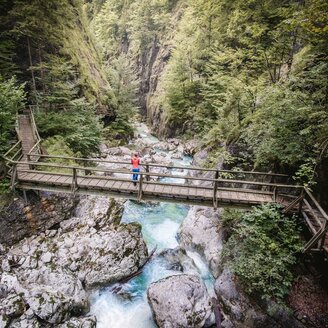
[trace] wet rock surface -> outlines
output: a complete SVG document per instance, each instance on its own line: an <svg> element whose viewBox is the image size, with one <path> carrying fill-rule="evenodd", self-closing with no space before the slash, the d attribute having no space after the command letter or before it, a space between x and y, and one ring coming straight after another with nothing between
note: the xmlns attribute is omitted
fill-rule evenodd
<svg viewBox="0 0 328 328"><path fill-rule="evenodd" d="M206 289L199 277L192 275L182 275L171 276L158 281L151 284L147 292L148 301L151 307L155 321L160 328L169 327L188 327L193 328L210 327L214 322L214 318L211 301Z"/></svg>
<svg viewBox="0 0 328 328"><path fill-rule="evenodd" d="M140 225L134 224L118 224L123 210L123 202L118 202L101 197L83 199L74 212L81 215L61 222L56 230L47 230L37 236L26 238L11 248L1 245L4 250L0 258L2 270L0 274L0 301L2 305L0 312L0 321L4 327L39 327L42 320L42 327L95 327L96 321L94 317L80 317L86 314L89 309L89 304L86 290L93 287L118 281L134 273L146 261L148 253L146 245L142 238Z"/></svg>
<svg viewBox="0 0 328 328"><path fill-rule="evenodd" d="M218 277L221 271L221 255L224 239L224 232L220 218L221 210L196 206L192 206L187 216L180 227L178 233L179 244L186 249L196 251L204 257L214 277Z"/></svg>
<svg viewBox="0 0 328 328"><path fill-rule="evenodd" d="M177 247L173 249L165 249L161 251L158 255L158 257L164 259L167 264L167 269L169 270L173 270L189 274L199 275L200 273L196 266L194 262L187 254L185 249L181 247Z"/></svg>

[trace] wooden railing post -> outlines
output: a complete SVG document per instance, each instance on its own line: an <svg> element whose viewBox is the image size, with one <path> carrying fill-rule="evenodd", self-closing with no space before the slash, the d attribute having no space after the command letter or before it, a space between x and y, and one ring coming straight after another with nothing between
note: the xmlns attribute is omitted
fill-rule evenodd
<svg viewBox="0 0 328 328"><path fill-rule="evenodd" d="M303 201L305 192L304 194L304 188L302 188L300 197L301 197L299 202L298 213L300 216L302 212Z"/></svg>
<svg viewBox="0 0 328 328"><path fill-rule="evenodd" d="M17 165L15 162L13 165L11 179L10 189L13 191L15 190L16 181L18 177L17 166Z"/></svg>
<svg viewBox="0 0 328 328"><path fill-rule="evenodd" d="M142 198L142 189L143 179L143 175L141 172L139 182L138 198L139 202Z"/></svg>
<svg viewBox="0 0 328 328"><path fill-rule="evenodd" d="M277 202L278 196L278 188L276 185L273 190L273 202Z"/></svg>
<svg viewBox="0 0 328 328"><path fill-rule="evenodd" d="M146 173L149 174L149 166L150 165L146 164ZM146 181L150 181L150 176L148 175L146 175Z"/></svg>
<svg viewBox="0 0 328 328"><path fill-rule="evenodd" d="M71 187L71 191L72 191L74 195L77 189L78 189L77 178L77 169L75 168L71 169L73 170L72 183Z"/></svg>
<svg viewBox="0 0 328 328"><path fill-rule="evenodd" d="M218 169L215 173L215 179L213 189L213 207L216 208L217 208L217 195L218 181L219 173Z"/></svg>
<svg viewBox="0 0 328 328"><path fill-rule="evenodd" d="M29 152L27 155L27 161L29 162L33 161L31 159L31 156ZM35 167L33 166L35 165L29 164L28 166L30 170L34 170Z"/></svg>

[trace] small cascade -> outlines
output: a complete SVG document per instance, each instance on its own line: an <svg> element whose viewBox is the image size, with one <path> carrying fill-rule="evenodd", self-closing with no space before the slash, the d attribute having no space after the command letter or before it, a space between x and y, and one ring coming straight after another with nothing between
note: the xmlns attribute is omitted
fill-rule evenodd
<svg viewBox="0 0 328 328"><path fill-rule="evenodd" d="M189 210L189 206L171 203L160 203L156 202L146 203L139 203L135 201L127 201L124 206L124 210L121 222L124 223L137 222L141 224L143 237L147 244L149 251L157 246L157 252L151 260L143 269L142 273L123 284L114 284L96 291L91 297L91 313L97 316L97 328L105 328L109 327L114 328L130 327L139 328L153 328L157 327L153 320L150 308L147 301L147 290L150 284L163 278L174 275L181 274L182 272L170 269L164 258L156 255L163 250L176 248L179 244L176 238L178 230ZM214 295L213 278L199 254L192 252L187 252L192 267L184 269L184 273L190 273L194 274L198 272L208 289L210 295ZM155 144L160 141L149 133L148 129L145 125L141 124L137 126L138 138L151 144ZM101 214L101 208L104 201L97 197L82 205L81 212L84 212L87 208L97 214L99 205ZM181 178L166 178L165 182L184 183L186 172L182 169L171 169L172 174L181 176ZM179 159L171 159L175 166L187 166L191 164L192 158L188 156L184 156ZM162 153L170 154L170 152L161 150Z"/></svg>

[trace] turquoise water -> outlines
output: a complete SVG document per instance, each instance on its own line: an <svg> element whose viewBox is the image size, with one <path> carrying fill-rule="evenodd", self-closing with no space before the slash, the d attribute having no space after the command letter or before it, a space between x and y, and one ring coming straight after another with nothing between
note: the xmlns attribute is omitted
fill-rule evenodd
<svg viewBox="0 0 328 328"><path fill-rule="evenodd" d="M180 225L188 212L188 207L183 205L170 203L145 204L132 201L128 201L123 214L122 223L139 222L142 226L142 234L150 251L152 249L157 245L157 249L170 248L175 248L178 244L176 238L176 233Z"/></svg>
<svg viewBox="0 0 328 328"><path fill-rule="evenodd" d="M97 327L102 328L121 328L125 327L144 328L153 328L157 327L153 321L150 309L147 302L146 291L150 283L171 275L179 274L179 272L166 269L166 263L161 259L154 257L144 268L141 274L122 285L116 284L100 290L95 293L92 297L92 307L91 312L97 316ZM183 205L162 203L154 204L144 204L131 201L126 203L121 223L138 222L142 225L142 233L150 252L157 245L157 251L166 248L174 248L179 245L176 239L176 234L181 223L188 212L188 207Z"/></svg>
<svg viewBox="0 0 328 328"><path fill-rule="evenodd" d="M99 290L92 295L91 300L91 313L97 316L97 328L155 328L157 327L153 320L150 308L147 301L147 289L151 283L165 277L180 274L182 273L178 271L167 270L167 265L163 259L159 258L154 255L144 268L141 274L124 284L115 284ZM141 224L143 237L150 252L156 246L158 252L166 248L174 248L179 245L176 238L179 227L188 213L189 207L185 205L170 203L139 203L135 201L126 201L121 223L137 222ZM209 291L213 291L213 278L200 256L196 253L186 252L194 260L195 266L195 270L203 280ZM139 135L144 139L152 143L158 142L158 139L150 135L148 131L142 125L138 130ZM167 178L162 180L167 182L184 183L185 170L172 170L172 174L177 175L181 175L181 179L173 178ZM191 162L192 158L184 155L182 159L174 160L174 165L187 167Z"/></svg>

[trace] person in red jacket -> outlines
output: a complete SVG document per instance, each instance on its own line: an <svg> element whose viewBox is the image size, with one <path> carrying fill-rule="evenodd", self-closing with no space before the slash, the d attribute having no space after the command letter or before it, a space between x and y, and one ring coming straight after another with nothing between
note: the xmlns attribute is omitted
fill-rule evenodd
<svg viewBox="0 0 328 328"><path fill-rule="evenodd" d="M139 154L134 154L134 155L131 160L132 168L133 175L132 178L134 185L136 185L138 180L138 174L136 174L140 172L139 164L140 166L140 159L138 155Z"/></svg>

